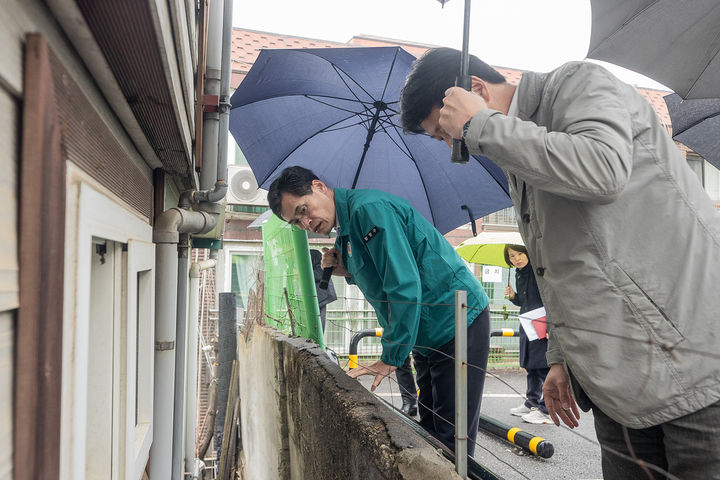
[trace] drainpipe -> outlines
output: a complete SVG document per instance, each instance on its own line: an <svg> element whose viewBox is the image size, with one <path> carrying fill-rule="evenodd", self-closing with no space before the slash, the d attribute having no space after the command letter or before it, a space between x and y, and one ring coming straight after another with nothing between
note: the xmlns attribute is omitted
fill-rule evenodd
<svg viewBox="0 0 720 480"><path fill-rule="evenodd" d="M200 173L200 190L193 193L193 202L200 202L200 209L217 213L216 209L221 206L214 203L224 199L228 186L226 181L227 169L227 136L229 121L229 95L232 36L232 0L213 0L210 4L206 64L205 96L218 98L217 111L205 111L203 119L203 167Z"/></svg>
<svg viewBox="0 0 720 480"><path fill-rule="evenodd" d="M161 245L168 241L159 238L167 236L177 244L177 233L206 233L213 229L224 206L216 202L224 199L227 189L227 134L229 122L230 62L232 39L232 0L213 0L210 4L208 27L206 74L206 95L218 97L217 112L209 108L203 114L203 134L202 141L203 163L200 175L200 191L183 192L179 203L181 207L198 204L199 213L181 209L171 209L161 215L171 212L166 220L169 230L163 227L158 231L159 239L154 241L158 244L158 258L163 258L163 263L171 260L165 252L160 253ZM151 467L151 478L166 479L174 471L172 478L179 478L175 474L182 471L183 435L184 416L183 412L185 388L183 383L185 371L178 371L178 381L174 382L173 371L185 363L186 352L180 351L185 345L185 318L176 320L179 339L167 324L159 328L158 323L167 321L163 311L163 319L156 317L156 352L154 413L155 417L155 437L151 451L158 454L162 460L154 458ZM176 261L162 276L159 263L156 271L158 288L166 275L176 276L178 265ZM171 365L167 349L174 350L176 340L180 342L175 360ZM168 458L171 469L167 473L164 458ZM175 405L172 411L167 406L171 404ZM187 263L181 272L186 272ZM172 230L177 225L179 230Z"/></svg>
<svg viewBox="0 0 720 480"><path fill-rule="evenodd" d="M199 460L196 460L193 466L192 473L192 480L202 480L202 473L205 467L205 463Z"/></svg>
<svg viewBox="0 0 720 480"><path fill-rule="evenodd" d="M213 258L199 262L193 262L190 267L189 302L189 322L187 336L186 364L187 368L185 395L185 471L192 471L198 463L195 453L196 449L197 395L196 386L197 388L198 367L196 356L198 345L199 303L199 296L200 280L202 271L216 267L217 261Z"/></svg>
<svg viewBox="0 0 720 480"><path fill-rule="evenodd" d="M233 16L233 1L226 0L224 4L223 21L222 55L221 64L221 78L219 111L220 113L218 139L218 183L223 183L225 188L220 196L215 195L217 201L221 200L224 196L228 186L226 182L227 178L228 142L230 107L230 99L231 65L232 34L233 28L232 22ZM211 195L208 201L213 201Z"/></svg>
<svg viewBox="0 0 720 480"><path fill-rule="evenodd" d="M153 241L156 245L155 340L153 418L153 442L151 448L150 477L157 480L172 479L173 427L174 409L169 407L174 404L174 379L178 288L178 246L180 233L205 233L213 229L217 221L217 216L204 212L196 212L178 208L170 208L157 217L153 232Z"/></svg>
<svg viewBox="0 0 720 480"><path fill-rule="evenodd" d="M176 313L175 374L174 397L173 447L172 460L172 479L178 479L183 478L183 464L182 460L183 450L182 446L184 422L177 420L184 418L185 369L187 320L188 296L188 255L189 251L188 234L184 233L179 235L178 254L177 286Z"/></svg>

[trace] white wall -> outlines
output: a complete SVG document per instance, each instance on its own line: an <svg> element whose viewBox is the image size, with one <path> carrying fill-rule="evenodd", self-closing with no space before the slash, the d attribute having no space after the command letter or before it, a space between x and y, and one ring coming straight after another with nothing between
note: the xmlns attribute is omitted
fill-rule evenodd
<svg viewBox="0 0 720 480"><path fill-rule="evenodd" d="M15 310L19 303L17 226L18 216L17 183L18 179L19 103L16 96L17 90L12 86L22 68L19 63L20 47L11 54L10 49L20 46L4 41L13 28L2 22L0 30L0 56L3 60L0 72L0 246L0 326L0 478L7 479L13 478L13 390ZM0 9L0 21L7 13L5 7Z"/></svg>
<svg viewBox="0 0 720 480"><path fill-rule="evenodd" d="M0 317L0 479L11 479L13 470L12 457L13 452L12 445L12 427L13 383L12 373L13 369L13 358L14 314L10 312L1 312Z"/></svg>

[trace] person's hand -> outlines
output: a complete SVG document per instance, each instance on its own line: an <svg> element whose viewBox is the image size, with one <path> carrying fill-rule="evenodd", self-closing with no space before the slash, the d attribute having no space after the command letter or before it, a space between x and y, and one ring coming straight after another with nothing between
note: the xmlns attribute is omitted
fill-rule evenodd
<svg viewBox="0 0 720 480"><path fill-rule="evenodd" d="M334 267L333 275L346 276L350 276L346 269L342 261L342 258L337 249L334 247L332 248L322 248L323 253L321 261L321 266L323 269L329 267Z"/></svg>
<svg viewBox="0 0 720 480"><path fill-rule="evenodd" d="M383 363L383 361L379 360L369 366L362 366L348 371L347 375L352 378L357 378L364 375L375 375L375 378L371 388L371 392L374 392L375 390L380 384L384 378L396 370L397 367Z"/></svg>
<svg viewBox="0 0 720 480"><path fill-rule="evenodd" d="M507 287L506 285L505 293L504 291L505 296L511 300L515 298L515 292L511 286L509 284Z"/></svg>
<svg viewBox="0 0 720 480"><path fill-rule="evenodd" d="M439 112L439 124L442 129L454 139L458 139L462 138L463 125L479 111L488 108L486 102L481 96L460 87L452 87L446 90L443 105Z"/></svg>
<svg viewBox="0 0 720 480"><path fill-rule="evenodd" d="M560 420L572 429L579 425L578 421L580 417L580 413L573 396L569 377L562 364L551 364L549 372L544 382L542 389L546 407L551 418L557 427L560 425Z"/></svg>

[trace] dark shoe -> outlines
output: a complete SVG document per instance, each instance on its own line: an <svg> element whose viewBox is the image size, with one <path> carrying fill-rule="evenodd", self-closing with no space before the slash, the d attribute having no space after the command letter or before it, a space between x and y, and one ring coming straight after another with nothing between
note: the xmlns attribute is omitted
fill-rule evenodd
<svg viewBox="0 0 720 480"><path fill-rule="evenodd" d="M417 415L417 405L414 403L409 402L403 399L403 403L401 408L401 412L408 416L413 417Z"/></svg>

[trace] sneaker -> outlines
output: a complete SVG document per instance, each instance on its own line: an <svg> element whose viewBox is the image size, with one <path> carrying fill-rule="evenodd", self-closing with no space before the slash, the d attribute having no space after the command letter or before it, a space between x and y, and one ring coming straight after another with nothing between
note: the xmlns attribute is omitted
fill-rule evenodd
<svg viewBox="0 0 720 480"><path fill-rule="evenodd" d="M522 404L522 405L512 408L509 410L511 415L522 417L522 416L531 412L531 409Z"/></svg>
<svg viewBox="0 0 720 480"><path fill-rule="evenodd" d="M537 407L533 407L530 412L522 416L522 420L525 422L535 424L547 424L551 423L551 419L550 419L549 415L542 413Z"/></svg>
<svg viewBox="0 0 720 480"><path fill-rule="evenodd" d="M417 414L417 407L416 403L407 402L404 398L403 403L401 408L401 412L411 417L415 417Z"/></svg>

